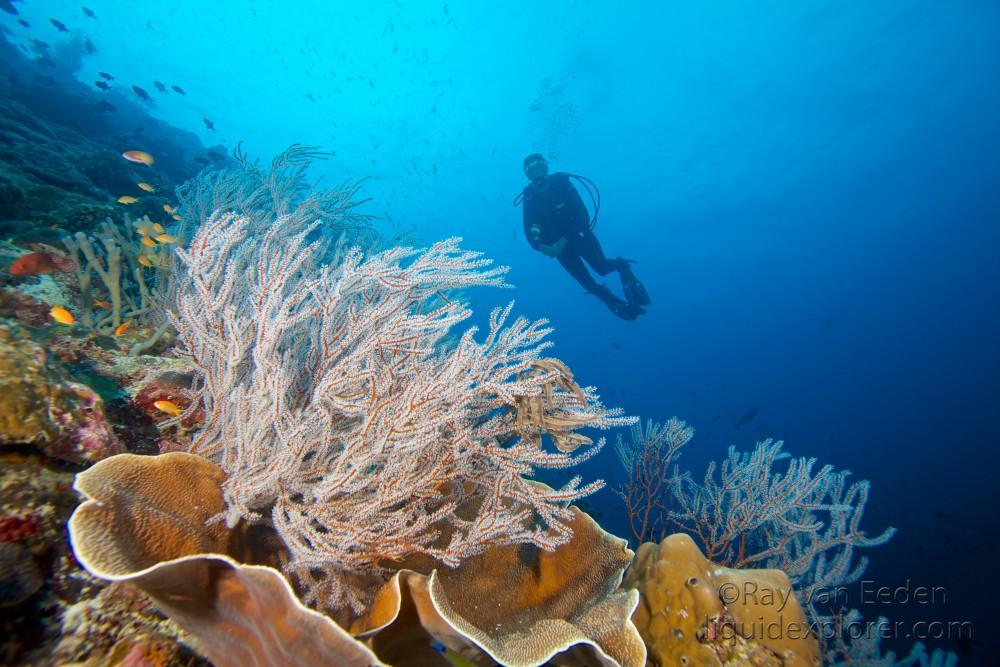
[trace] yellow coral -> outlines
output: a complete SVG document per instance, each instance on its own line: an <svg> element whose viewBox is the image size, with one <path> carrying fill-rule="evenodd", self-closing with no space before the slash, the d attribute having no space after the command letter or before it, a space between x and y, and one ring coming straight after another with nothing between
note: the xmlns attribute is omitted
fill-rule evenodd
<svg viewBox="0 0 1000 667"><path fill-rule="evenodd" d="M818 644L794 595L788 577L779 570L739 570L722 567L706 559L690 537L681 533L664 538L660 544L646 543L640 546L634 562L624 577L623 587L639 589L641 600L632 618L648 647L648 665L773 665L777 667L812 667L821 663Z"/></svg>
<svg viewBox="0 0 1000 667"><path fill-rule="evenodd" d="M0 326L0 396L0 444L37 444L48 456L76 462L92 462L124 449L103 416L103 403L97 394L86 386L68 381L68 377L46 350L10 326Z"/></svg>

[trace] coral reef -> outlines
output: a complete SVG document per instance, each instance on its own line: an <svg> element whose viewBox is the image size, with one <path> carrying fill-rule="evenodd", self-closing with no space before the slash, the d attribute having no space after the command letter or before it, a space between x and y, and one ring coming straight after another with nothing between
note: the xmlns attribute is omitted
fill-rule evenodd
<svg viewBox="0 0 1000 667"><path fill-rule="evenodd" d="M675 417L662 424L647 419L645 428L640 424L632 425L627 442L619 433L615 446L616 453L627 474L627 480L616 492L624 503L629 525L637 544L662 539L666 533L669 493L672 489L671 468L679 457L682 449L694 436L694 429Z"/></svg>
<svg viewBox="0 0 1000 667"><path fill-rule="evenodd" d="M730 455L717 481L712 467L701 485L669 468L693 433L682 421L638 427L616 449L631 477L622 491L638 541L663 532L668 521L684 523L710 551L707 559L686 535L642 545L637 556L574 505L603 484L574 477L560 490L530 480L536 469L567 469L601 449L583 430L635 423L603 404L560 360L545 356L547 323L511 317L512 305L494 310L485 333L454 331L472 316L460 293L471 286L502 286L505 271L450 239L423 250L383 246L357 202L358 183L321 191L308 188L305 171L322 152L295 145L263 169L238 150L230 167L204 173L179 189L181 218L170 230L157 197L144 199L144 217L107 216L109 196L139 175L112 150L47 126L55 120L27 117L30 101L10 99L0 105L19 125L3 131L16 153L0 159L0 219L7 205L19 219L3 223L23 244L0 246L4 266L24 255L27 242L36 256L59 251L41 241L64 240L66 272L35 276L18 268L0 284L0 316L0 327L1 455L0 606L5 610L0 661L90 665L237 664L477 665L818 664L820 650L807 628L816 610L799 607L791 590L839 583L863 570L850 548L878 544L858 528L868 489L805 459L776 474L781 444L762 443L753 455ZM89 466L75 480L84 501L68 521L72 554L62 531L75 502L64 467ZM55 304L70 307L79 320L73 327L52 324L48 309ZM52 196L65 191L65 208L37 208L32 198ZM791 530L775 543L760 531L769 520ZM33 140L46 167L30 170L25 158ZM59 142L71 149L64 165L48 168ZM737 564L787 567L789 577L777 571L728 569ZM782 641L758 633L766 623L778 624ZM735 507L787 509L745 517Z"/></svg>
<svg viewBox="0 0 1000 667"><path fill-rule="evenodd" d="M181 185L177 192L183 216L177 236L186 241L217 212L231 212L251 220L254 227L263 232L274 217L287 217L289 226L285 229L295 234L304 226L319 220L328 239L336 239L355 247L370 249L381 245L380 236L370 224L373 216L360 212L357 208L366 201L358 197L360 183L346 183L334 188L311 187L305 175L313 161L325 158L328 154L312 146L293 145L273 158L268 170L261 168L258 161L252 161L237 147L234 151L235 166L205 172Z"/></svg>
<svg viewBox="0 0 1000 667"><path fill-rule="evenodd" d="M38 445L48 456L78 463L92 462L124 450L105 416L101 397L87 386L71 381L56 359L45 349L32 341L15 326L0 324L0 392L6 397L0 409L0 445L33 443Z"/></svg>
<svg viewBox="0 0 1000 667"><path fill-rule="evenodd" d="M177 130L150 116L147 111L118 93L100 94L78 80L74 74L83 52L82 46L71 41L54 45L47 57L30 60L0 34L0 144L5 148L0 154L0 234L21 242L55 242L66 232L86 231L122 207L114 201L121 194L141 193L135 183L151 179L159 191L168 192L200 169L192 159L205 151L194 135ZM142 148L157 155L157 168L154 175L120 158L122 148ZM165 200L157 196L142 197L136 205L139 213L157 213Z"/></svg>
<svg viewBox="0 0 1000 667"><path fill-rule="evenodd" d="M128 643L143 636L155 643L159 650L175 654L180 650L177 631L141 594L129 587L103 584L89 575L76 563L66 539L66 522L79 500L72 488L73 473L63 466L34 454L26 455L8 451L0 454L0 561L0 664L69 664L88 656L108 654L117 642Z"/></svg>
<svg viewBox="0 0 1000 667"><path fill-rule="evenodd" d="M639 667L645 661L646 649L630 619L638 601L635 591L618 589L623 571L633 556L622 540L604 531L594 520L573 507L572 540L548 552L533 546L512 545L490 548L452 568L435 567L425 562L418 572L401 569L383 589L364 617L351 625L351 631L371 638L373 648L388 662L412 665L416 654L429 643L413 637L415 628L400 619L406 605L416 608L421 628L433 639L478 664L492 664L483 653L500 664L520 667L543 664L572 665L603 664Z"/></svg>
<svg viewBox="0 0 1000 667"><path fill-rule="evenodd" d="M543 490L522 479L536 468L566 468L580 459L541 449L539 436L552 423L557 439L568 447L570 431L585 426L606 428L630 421L603 407L592 389L583 390L562 375L562 364L540 361L546 323L519 319L504 327L511 307L494 311L484 343L475 342L473 328L452 344L444 344L451 329L472 315L467 308L441 295L465 287L500 284L504 269L491 268L478 254L460 251L455 240L444 241L423 252L399 247L364 258L358 248L344 252L336 265L320 264L322 241L306 242L319 223L305 225L292 214L274 219L258 232L249 218L228 214L214 216L198 231L188 250L178 251L185 265L178 294L175 324L185 357L190 358L199 376L196 394L207 417L190 450L218 462L225 472L226 520L231 527L240 519L272 522L292 553L288 569L310 583L307 602L334 609L346 603L359 610L364 603L336 572L380 572L379 561L425 553L453 566L493 545L531 543L549 550L569 540L566 504L600 487L573 479L560 491ZM470 495L483 498L482 511L469 521L457 519L453 510ZM525 398L544 397L544 417L518 417ZM436 524L447 519L454 530L443 544Z"/></svg>
<svg viewBox="0 0 1000 667"><path fill-rule="evenodd" d="M125 322L134 330L141 324L152 325L157 339L168 329L165 310L169 301L167 291L170 272L175 268L176 259L171 249L174 245L157 243L156 238L165 234L166 228L145 216L133 220L127 214L117 223L110 218L101 223L93 236L80 232L62 240L75 267L78 289L76 311L81 326L99 333L112 334ZM147 343L139 351L149 348Z"/></svg>
<svg viewBox="0 0 1000 667"><path fill-rule="evenodd" d="M268 567L242 564L233 559L249 560L272 549L261 531L231 530L209 520L222 508L221 471L208 461L189 454L170 454L157 457L117 456L101 462L77 476L76 488L87 497L68 524L79 561L96 576L141 587L179 624L198 638L197 646L217 664L255 664L250 656L272 657L270 664L354 664L355 658L380 664L369 650L329 618L303 608L278 572ZM645 659L645 649L629 619L638 599L636 592L617 590L631 555L621 540L606 533L590 518L574 509L573 540L549 553L527 545L492 548L454 568L442 568L427 557L399 564L397 573L375 597L375 603L348 627L382 659L397 666L448 664L429 647L433 639L477 664L493 664L488 655L506 665L535 665L552 658L555 664L607 664L639 667ZM573 648L578 659L564 652ZM238 636L243 646L231 643Z"/></svg>
<svg viewBox="0 0 1000 667"><path fill-rule="evenodd" d="M44 123L25 105L3 96L0 106L0 141L5 148L0 166L0 220L33 220L36 226L45 227L55 224L84 228L113 213L116 207L111 191L132 191L135 184L128 179L126 170L120 168L120 157L113 150L63 126ZM12 236L31 237L31 226L9 227L4 231L13 232Z"/></svg>
<svg viewBox="0 0 1000 667"><path fill-rule="evenodd" d="M90 667L121 667L129 664L145 667L156 665L209 665L208 661L201 659L184 644L191 641L190 636L164 615L146 594L131 585L115 582L108 584L94 580L76 603L67 605L56 625L61 632L57 642L48 652L48 662L61 665L82 663ZM130 655L134 663L124 662Z"/></svg>
<svg viewBox="0 0 1000 667"><path fill-rule="evenodd" d="M788 577L779 570L739 570L722 567L707 560L689 536L678 534L666 537L660 544L645 543L638 550L635 560L625 575L623 586L638 589L642 601L632 617L649 650L649 662L653 665L756 665L774 667L810 667L821 664L819 646L805 615L795 598Z"/></svg>
<svg viewBox="0 0 1000 667"><path fill-rule="evenodd" d="M41 587L44 581L43 575L39 565L30 555L24 547L10 541L4 540L0 542L0 608L17 606L35 594Z"/></svg>
<svg viewBox="0 0 1000 667"><path fill-rule="evenodd" d="M58 598L72 596L74 587L59 576L60 571L72 558L65 537L65 524L77 501L71 489L73 473L44 465L38 455L24 455L11 450L0 450L0 665L18 662L17 657L51 639Z"/></svg>
<svg viewBox="0 0 1000 667"><path fill-rule="evenodd" d="M815 591L832 590L858 581L867 568L867 557L856 557L856 550L885 544L896 531L891 527L872 537L860 526L867 503L870 485L867 480L848 484L849 471L839 472L828 464L815 471L816 458L792 458L782 451L782 441L761 441L751 453L739 453L732 447L720 467L711 462L700 485L687 474L674 476L672 490L676 509L669 513L676 526L698 538L710 558L734 567L767 567L779 569L788 575L811 623L822 628L823 653L831 660L844 651L835 647L843 638L830 630L838 627L837 618L821 611L816 601Z"/></svg>

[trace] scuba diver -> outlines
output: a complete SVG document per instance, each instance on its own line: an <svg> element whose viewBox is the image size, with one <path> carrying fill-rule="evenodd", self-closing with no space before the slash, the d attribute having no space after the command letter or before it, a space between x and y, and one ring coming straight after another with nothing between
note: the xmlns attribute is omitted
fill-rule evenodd
<svg viewBox="0 0 1000 667"><path fill-rule="evenodd" d="M600 207L600 198L593 183L586 178L562 172L549 174L547 160L537 152L525 158L523 164L524 173L530 181L514 201L515 206L523 202L523 221L526 238L533 248L557 260L585 290L601 299L616 316L632 321L645 312L643 307L650 304L649 296L632 271L629 260L619 257L608 260L593 230ZM601 277L617 270L620 277L625 300L618 297L606 286L597 282L585 266L584 261ZM595 211L592 219L580 195L570 179L579 181L591 197Z"/></svg>

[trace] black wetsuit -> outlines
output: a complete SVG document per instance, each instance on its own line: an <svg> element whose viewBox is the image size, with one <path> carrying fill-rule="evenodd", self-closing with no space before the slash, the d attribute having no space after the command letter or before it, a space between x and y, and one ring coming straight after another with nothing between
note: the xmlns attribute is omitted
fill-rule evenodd
<svg viewBox="0 0 1000 667"><path fill-rule="evenodd" d="M596 295L611 306L624 303L606 287L597 283L584 264L584 259L599 275L604 276L613 271L630 272L627 261L620 258L610 260L606 257L596 236L590 228L590 216L582 199L566 173L557 172L535 182L529 183L523 191L523 215L524 231L529 244L537 250L543 245L551 245L563 238L568 242L557 257L561 265L589 292ZM538 228L538 236L532 234L532 227Z"/></svg>

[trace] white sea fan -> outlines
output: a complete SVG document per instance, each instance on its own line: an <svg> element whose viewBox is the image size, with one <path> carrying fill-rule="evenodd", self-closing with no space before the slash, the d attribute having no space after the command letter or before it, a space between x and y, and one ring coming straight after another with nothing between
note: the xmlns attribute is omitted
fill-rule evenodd
<svg viewBox="0 0 1000 667"><path fill-rule="evenodd" d="M457 239L447 239L424 251L396 247L366 258L359 249L344 251L336 265L320 264L322 243L308 241L317 228L285 216L276 218L263 234L245 216L219 212L201 227L187 250L178 252L186 269L180 281L175 323L185 353L200 372L193 409L204 408L205 422L191 450L219 463L225 472L226 522L266 521L275 527L292 553L288 566L325 606L359 605L358 592L343 584L343 573L379 573L378 562L423 553L451 565L494 544L531 543L548 550L569 539L567 503L601 488L601 481L581 486L578 479L557 491L524 480L536 468L567 468L582 457L542 449L536 433L526 433L515 412L518 399L546 395L568 421L604 428L629 421L602 406L591 389L574 393L551 387L551 375L534 370L549 329L545 321L510 320L511 306L494 311L486 338L477 343L475 327L455 339L450 332L471 314L466 306L446 296L448 292L479 285L502 286L506 267L495 267L479 254L460 250ZM454 511L464 502L479 505L475 516L460 518Z"/></svg>

